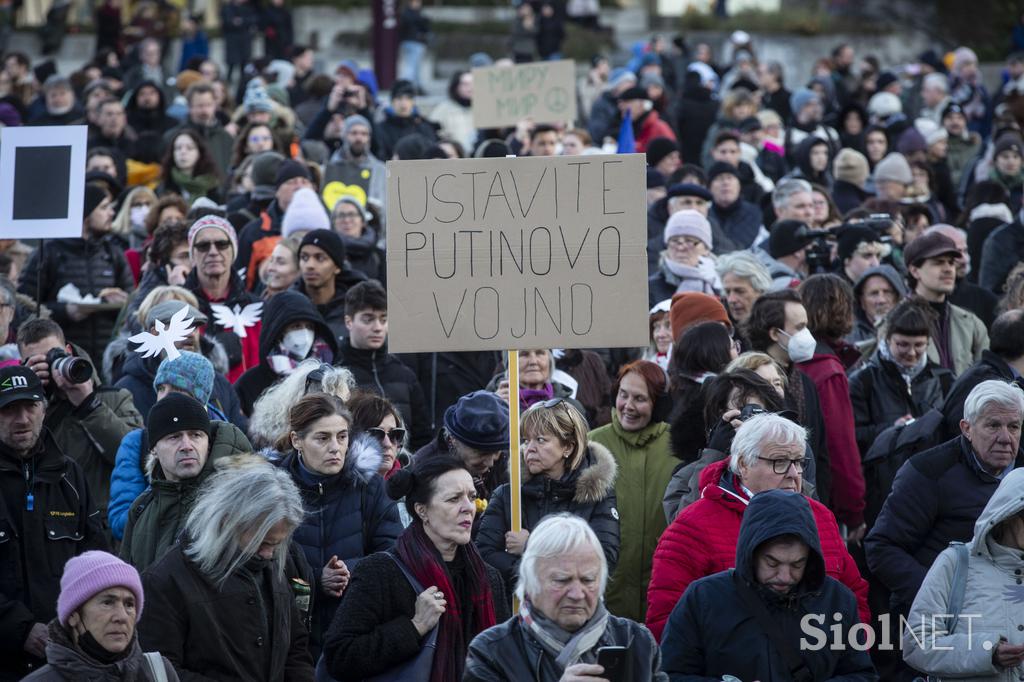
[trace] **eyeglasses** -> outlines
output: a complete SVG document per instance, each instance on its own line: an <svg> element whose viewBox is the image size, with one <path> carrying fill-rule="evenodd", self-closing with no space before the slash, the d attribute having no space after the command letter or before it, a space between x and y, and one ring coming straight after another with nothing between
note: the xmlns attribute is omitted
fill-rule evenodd
<svg viewBox="0 0 1024 682"><path fill-rule="evenodd" d="M201 253L208 253L212 247L219 251L227 251L231 246L231 240L212 240L210 241L197 242L193 245L195 250Z"/></svg>
<svg viewBox="0 0 1024 682"><path fill-rule="evenodd" d="M382 444L387 437L393 445L399 446L404 442L406 434L406 429L402 428L395 428L388 431L377 427L367 429L367 433L376 440Z"/></svg>
<svg viewBox="0 0 1024 682"><path fill-rule="evenodd" d="M785 458L779 459L774 459L760 456L756 459L767 461L772 463L774 473L779 475L786 474L789 470L790 466L796 467L797 471L801 472L805 470L808 462L808 458L792 459Z"/></svg>
<svg viewBox="0 0 1024 682"><path fill-rule="evenodd" d="M356 212L339 212L334 216L341 221L341 219L348 220L360 218L360 214Z"/></svg>
<svg viewBox="0 0 1024 682"><path fill-rule="evenodd" d="M251 143L257 143L261 142L272 141L272 137L268 135L250 135L247 140Z"/></svg>

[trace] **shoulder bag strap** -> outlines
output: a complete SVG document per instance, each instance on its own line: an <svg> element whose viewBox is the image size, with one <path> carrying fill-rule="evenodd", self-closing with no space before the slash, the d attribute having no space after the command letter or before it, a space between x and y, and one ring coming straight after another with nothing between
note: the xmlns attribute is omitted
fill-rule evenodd
<svg viewBox="0 0 1024 682"><path fill-rule="evenodd" d="M155 682L168 682L168 677L161 652L145 652L144 656L152 674L152 677Z"/></svg>
<svg viewBox="0 0 1024 682"><path fill-rule="evenodd" d="M967 546L962 542L950 542L950 546L954 548L956 556L956 563L952 579L949 607L951 618L948 629L948 633L952 633L956 628L963 605L967 580L969 554Z"/></svg>
<svg viewBox="0 0 1024 682"><path fill-rule="evenodd" d="M414 593L418 596L425 589L398 556L389 551L384 553L398 566L413 589ZM435 625L428 635L424 643L424 647L432 647L435 645L439 628Z"/></svg>
<svg viewBox="0 0 1024 682"><path fill-rule="evenodd" d="M813 682L813 675L795 649L798 643L789 643L784 640L778 627L773 621L764 604L734 569L732 576L740 600L765 634L769 639L776 650L782 657L785 664L789 670L794 682Z"/></svg>

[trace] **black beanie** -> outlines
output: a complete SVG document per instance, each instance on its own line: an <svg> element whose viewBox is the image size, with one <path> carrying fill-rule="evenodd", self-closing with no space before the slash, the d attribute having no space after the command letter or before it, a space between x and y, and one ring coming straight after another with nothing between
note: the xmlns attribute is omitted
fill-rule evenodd
<svg viewBox="0 0 1024 682"><path fill-rule="evenodd" d="M679 148L675 141L665 137L659 137L652 140L648 145L646 150L647 162L648 166L655 166L668 156L673 152L678 152Z"/></svg>
<svg viewBox="0 0 1024 682"><path fill-rule="evenodd" d="M308 245L314 245L324 250L339 269L345 270L346 252L346 248L343 241L339 235L332 230L324 229L317 229L309 232L305 235L300 244L299 253L301 254L302 248Z"/></svg>
<svg viewBox="0 0 1024 682"><path fill-rule="evenodd" d="M297 177L301 177L306 179L312 181L312 175L307 165L301 162L290 158L280 164L274 182L275 187L279 187L289 180Z"/></svg>
<svg viewBox="0 0 1024 682"><path fill-rule="evenodd" d="M171 393L154 404L149 413L147 420L146 439L151 448L164 437L184 430L201 430L209 435L211 428L210 419L206 407L190 396L180 393Z"/></svg>
<svg viewBox="0 0 1024 682"><path fill-rule="evenodd" d="M100 204L108 195L105 189L98 184L86 183L84 192L83 211L83 220L87 218Z"/></svg>

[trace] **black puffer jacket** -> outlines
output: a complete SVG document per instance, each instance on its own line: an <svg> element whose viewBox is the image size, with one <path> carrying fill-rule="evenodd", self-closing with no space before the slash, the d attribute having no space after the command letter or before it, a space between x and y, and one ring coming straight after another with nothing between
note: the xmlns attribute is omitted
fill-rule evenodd
<svg viewBox="0 0 1024 682"><path fill-rule="evenodd" d="M884 358L877 351L870 360L850 376L849 383L857 441L862 457L866 454L877 436L898 419L909 414L916 419L932 408L939 407L952 386L954 378L952 373L929 360L925 366L912 380L909 386L894 362Z"/></svg>
<svg viewBox="0 0 1024 682"><path fill-rule="evenodd" d="M568 512L588 521L600 541L607 560L609 573L613 571L619 555L619 519L614 488L617 465L610 451L602 445L591 442L578 467L557 481L545 476L530 477L524 470L524 482L522 486L522 529L531 530L548 514ZM502 572L510 588L514 583L520 558L505 551L505 533L511 530L511 504L509 484L503 484L496 489L484 513L476 543L484 560Z"/></svg>
<svg viewBox="0 0 1024 682"><path fill-rule="evenodd" d="M79 322L74 321L67 315L67 304L57 302L57 294L62 287L69 283L77 286L83 296L89 294L96 296L106 287L119 287L127 293L134 288L134 280L121 248L108 237L100 239L55 239L46 241L41 261L39 248L33 252L20 277L19 292L38 300L51 310L53 320L60 325L68 342L80 346L92 357L100 358L113 333L118 314L117 310L96 312ZM37 279L41 271L41 289L37 289Z"/></svg>
<svg viewBox="0 0 1024 682"><path fill-rule="evenodd" d="M44 429L36 450L30 457L22 458L0 445L0 680L16 680L43 665L44 661L29 655L22 649L26 638L34 623L47 623L55 617L61 577L67 560L88 550L107 549L100 516L93 502L81 467L61 452L48 430Z"/></svg>
<svg viewBox="0 0 1024 682"><path fill-rule="evenodd" d="M486 387L491 379L501 367L501 354L494 351L473 351L471 352L454 352L399 354L399 358L415 372L427 400L428 410L432 409L430 429L432 433L441 426L445 410L463 396Z"/></svg>
<svg viewBox="0 0 1024 682"><path fill-rule="evenodd" d="M338 349L337 342L331 330L306 295L288 289L272 297L264 306L262 326L259 341L259 364L247 370L237 381L234 386L239 398L244 413L251 416L254 404L263 392L281 377L270 367L268 359L282 339L288 326L294 323L303 322L312 324L317 338L323 340L330 348L336 357Z"/></svg>
<svg viewBox="0 0 1024 682"><path fill-rule="evenodd" d="M306 517L292 538L300 545L315 576L316 599L311 632L311 648L314 658L318 657L322 643L341 599L329 596L321 591L320 580L323 568L333 556L337 556L352 571L366 555L390 549L403 530L395 502L386 495L383 480L377 473L381 459L380 451L365 437L350 446L342 471L335 476L318 480L301 467L297 453L292 452L279 462L279 466L288 471L302 494Z"/></svg>
<svg viewBox="0 0 1024 682"><path fill-rule="evenodd" d="M335 364L350 370L355 378L358 388L373 391L387 398L398 410L406 427L411 433L411 447L415 449L425 445L433 436L430 430L430 417L420 384L412 370L403 364L398 357L387 352L386 346L376 350L354 349L347 338L341 341L339 355Z"/></svg>
<svg viewBox="0 0 1024 682"><path fill-rule="evenodd" d="M400 139L410 135L420 135L431 143L436 142L439 125L423 117L419 112L414 110L410 116L404 117L397 116L389 106L385 111L383 120L374 127L374 140L378 144L379 158L388 159L392 158L397 144Z"/></svg>

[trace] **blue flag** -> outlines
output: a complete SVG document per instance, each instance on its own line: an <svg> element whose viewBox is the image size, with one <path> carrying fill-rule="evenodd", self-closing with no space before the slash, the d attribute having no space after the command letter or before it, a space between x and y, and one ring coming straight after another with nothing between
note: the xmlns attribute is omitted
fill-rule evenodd
<svg viewBox="0 0 1024 682"><path fill-rule="evenodd" d="M627 109L624 115L622 123L619 130L617 153L621 154L626 153L632 153L636 152L635 141L632 125L631 111Z"/></svg>

